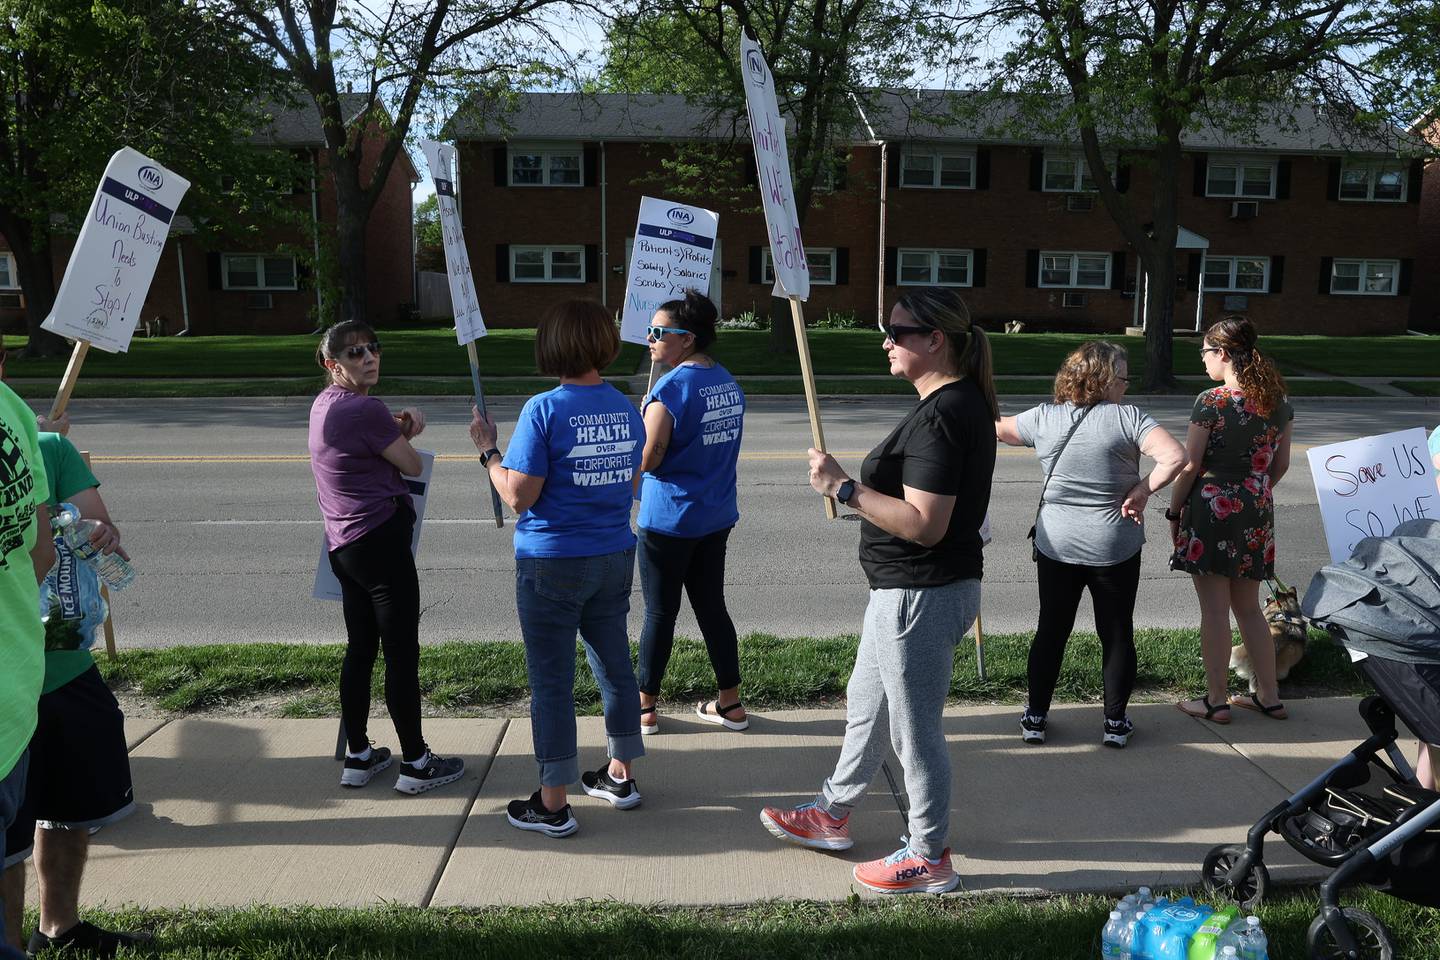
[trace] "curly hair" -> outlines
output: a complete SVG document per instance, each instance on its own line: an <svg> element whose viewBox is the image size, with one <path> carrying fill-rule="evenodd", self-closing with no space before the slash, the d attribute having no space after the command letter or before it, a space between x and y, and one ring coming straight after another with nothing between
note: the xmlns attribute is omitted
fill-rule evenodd
<svg viewBox="0 0 1440 960"><path fill-rule="evenodd" d="M1231 315L1220 320L1206 330L1203 341L1208 345L1222 349L1232 365L1248 406L1262 417L1268 416L1287 394L1287 387L1283 377L1271 359L1261 354L1256 345L1258 337L1251 321L1243 316Z"/></svg>
<svg viewBox="0 0 1440 960"><path fill-rule="evenodd" d="M1054 381L1053 396L1056 403L1072 402L1077 406L1091 406L1107 399L1108 392L1120 377L1119 369L1122 364L1128 366L1128 355L1124 348L1108 341L1089 341L1069 354L1062 363Z"/></svg>

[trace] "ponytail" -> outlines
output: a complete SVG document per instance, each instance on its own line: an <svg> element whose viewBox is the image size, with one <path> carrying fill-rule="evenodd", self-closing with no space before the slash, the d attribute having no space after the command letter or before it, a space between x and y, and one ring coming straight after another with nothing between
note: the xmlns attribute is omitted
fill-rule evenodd
<svg viewBox="0 0 1440 960"><path fill-rule="evenodd" d="M981 391L993 420L999 418L999 407L993 380L993 361L991 347L983 329L974 323L968 307L951 287L920 287L908 291L897 300L897 305L927 327L944 333L953 374L972 379Z"/></svg>
<svg viewBox="0 0 1440 960"><path fill-rule="evenodd" d="M993 359L991 346L983 329L977 325L971 325L966 351L962 357L964 375L976 383L983 395L992 420L998 420L1000 415L993 374Z"/></svg>

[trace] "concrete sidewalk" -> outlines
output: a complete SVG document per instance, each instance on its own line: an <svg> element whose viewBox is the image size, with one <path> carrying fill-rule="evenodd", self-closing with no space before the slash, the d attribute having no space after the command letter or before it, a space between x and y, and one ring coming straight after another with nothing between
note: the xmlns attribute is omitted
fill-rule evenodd
<svg viewBox="0 0 1440 960"><path fill-rule="evenodd" d="M461 782L417 798L395 793L391 770L363 790L341 790L333 750L336 723L326 720L242 720L199 718L130 723L137 814L95 835L82 901L160 907L268 904L364 905L391 902L418 905L534 904L585 897L672 904L734 903L773 898L840 899L852 893L850 865L894 851L903 826L882 775L852 819L853 850L825 855L777 842L758 823L762 805L809 800L834 763L843 731L842 710L754 714L750 731L732 734L685 715L666 715L636 769L645 804L625 813L579 793L571 798L581 830L562 841L514 830L502 817L506 802L531 793L536 781L528 720L428 720L427 737L442 753L463 755L469 770ZM1016 707L951 707L944 722L955 771L951 836L965 891L1083 891L1194 883L1205 852L1214 844L1242 842L1249 823L1365 737L1354 699L1292 701L1290 720L1280 723L1240 709L1228 728L1187 718L1166 703L1131 708L1139 732L1123 752L1100 748L1099 706L1061 706L1052 711L1050 743L1037 749L1020 743ZM1276 881L1323 876L1277 840L1266 851ZM581 769L603 762L603 721L580 719ZM382 743L392 739L385 720L371 730Z"/></svg>

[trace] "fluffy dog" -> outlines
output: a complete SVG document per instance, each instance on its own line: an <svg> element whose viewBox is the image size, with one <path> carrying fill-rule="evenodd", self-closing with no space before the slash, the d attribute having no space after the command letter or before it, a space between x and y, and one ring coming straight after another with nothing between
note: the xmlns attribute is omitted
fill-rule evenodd
<svg viewBox="0 0 1440 960"><path fill-rule="evenodd" d="M1277 680L1284 680L1303 657L1309 628L1299 606L1297 588L1286 586L1277 579L1271 586L1272 595L1264 604L1264 613L1269 624L1271 637L1275 645ZM1233 646L1229 665L1238 675L1247 680L1251 691L1255 689L1249 654L1243 644Z"/></svg>

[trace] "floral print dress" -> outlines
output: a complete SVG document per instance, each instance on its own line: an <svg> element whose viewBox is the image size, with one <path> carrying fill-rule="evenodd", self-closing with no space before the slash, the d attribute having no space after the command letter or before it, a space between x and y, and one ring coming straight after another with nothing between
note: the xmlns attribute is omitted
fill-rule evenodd
<svg viewBox="0 0 1440 960"><path fill-rule="evenodd" d="M1289 400L1283 400L1265 417L1248 408L1243 393L1222 385L1198 395L1190 421L1209 430L1200 476L1191 490L1170 562L1170 569L1242 579L1265 580L1273 577L1275 552L1273 500L1270 489L1269 468L1287 424L1294 418Z"/></svg>

